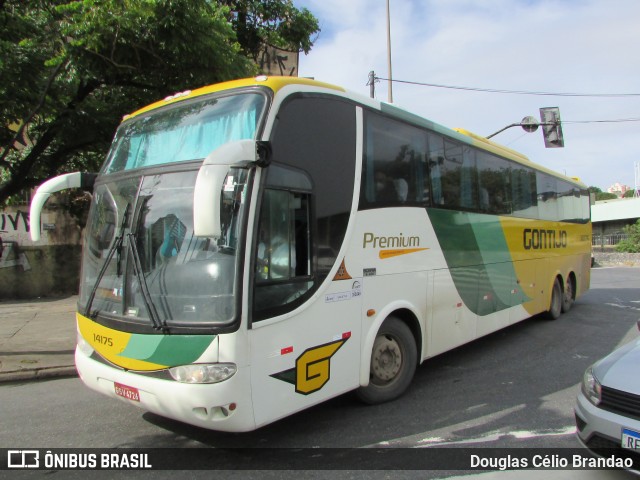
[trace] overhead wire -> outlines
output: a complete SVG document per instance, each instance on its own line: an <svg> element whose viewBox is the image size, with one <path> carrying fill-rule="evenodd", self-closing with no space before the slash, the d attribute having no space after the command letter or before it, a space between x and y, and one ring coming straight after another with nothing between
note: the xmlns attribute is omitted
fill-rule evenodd
<svg viewBox="0 0 640 480"><path fill-rule="evenodd" d="M392 82L439 88L491 93L527 95L548 96L575 97L602 97L606 98L625 97L640 97L640 93L584 93L562 92L554 92L534 91L518 90L498 89L474 87L446 85L440 84L421 82L393 79L389 79L376 76L376 80L390 81Z"/></svg>
<svg viewBox="0 0 640 480"><path fill-rule="evenodd" d="M406 84L438 88L477 92L503 94L569 97L617 98L640 97L640 93L586 93L564 92L555 92L533 91L485 88L475 87L447 85L395 79L391 79L375 76L374 81L380 81L380 80ZM640 117L605 120L561 120L562 124L612 123L635 122L640 121Z"/></svg>

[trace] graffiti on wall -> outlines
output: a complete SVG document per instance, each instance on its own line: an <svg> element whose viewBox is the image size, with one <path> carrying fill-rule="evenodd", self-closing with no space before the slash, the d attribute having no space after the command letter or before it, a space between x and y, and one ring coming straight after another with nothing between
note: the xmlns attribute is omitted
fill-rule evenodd
<svg viewBox="0 0 640 480"><path fill-rule="evenodd" d="M18 242L7 238L12 238L16 234L29 232L29 215L19 209L15 212L11 213L4 212L0 213L0 268L21 267L25 271L29 271L31 267L25 253L20 250Z"/></svg>
<svg viewBox="0 0 640 480"><path fill-rule="evenodd" d="M0 234L7 233L11 231L17 232L20 231L29 232L29 218L28 214L18 209L15 213L8 213L4 212L0 213Z"/></svg>
<svg viewBox="0 0 640 480"><path fill-rule="evenodd" d="M20 251L17 242L10 241L6 242L0 239L0 269L21 266L24 272L31 269L31 267L25 253Z"/></svg>

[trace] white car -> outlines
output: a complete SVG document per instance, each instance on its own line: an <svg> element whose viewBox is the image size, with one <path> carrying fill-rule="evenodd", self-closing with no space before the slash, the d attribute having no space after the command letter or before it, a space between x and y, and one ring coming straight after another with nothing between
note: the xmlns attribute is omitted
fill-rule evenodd
<svg viewBox="0 0 640 480"><path fill-rule="evenodd" d="M587 369L584 375L581 390L578 396L575 411L578 439L587 448L597 454L603 454L606 448L606 454L625 456L629 454L633 457L640 458L640 337L616 350Z"/></svg>

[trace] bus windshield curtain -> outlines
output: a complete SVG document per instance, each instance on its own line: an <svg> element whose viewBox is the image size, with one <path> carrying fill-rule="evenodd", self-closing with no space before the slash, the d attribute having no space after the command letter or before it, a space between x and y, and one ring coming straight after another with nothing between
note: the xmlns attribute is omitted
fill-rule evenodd
<svg viewBox="0 0 640 480"><path fill-rule="evenodd" d="M201 122L193 124L179 125L175 128L138 134L131 137L130 144L126 166L126 170L157 165L205 158L211 152L226 143L234 141L253 138L256 130L256 109L251 109L205 119Z"/></svg>

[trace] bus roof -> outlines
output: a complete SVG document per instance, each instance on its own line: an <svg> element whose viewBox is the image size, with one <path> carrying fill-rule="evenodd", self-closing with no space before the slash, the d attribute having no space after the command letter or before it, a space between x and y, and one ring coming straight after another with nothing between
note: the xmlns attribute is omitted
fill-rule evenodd
<svg viewBox="0 0 640 480"><path fill-rule="evenodd" d="M308 86L333 90L340 92L357 102L370 106L376 106L382 112L417 125L423 126L433 130L522 164L530 165L541 171L585 187L579 179L574 177L569 177L530 161L527 156L472 132L458 128L453 129L443 126L400 107L363 96L335 85L306 78L283 76L271 76L261 75L256 77L229 81L182 92L177 93L142 108L124 117L123 120L128 120L139 115L170 104L207 94L244 87L261 86L269 88L275 93L287 86L293 85Z"/></svg>
<svg viewBox="0 0 640 480"><path fill-rule="evenodd" d="M252 78L242 79L224 82L195 89L177 93L140 109L124 117L123 120L127 120L141 114L170 104L176 102L203 95L238 88L257 86L266 86L276 93L279 90L288 85L309 85L322 88L326 88L342 92L346 91L344 88L327 83L317 81L310 79L297 77L265 76L263 75Z"/></svg>

